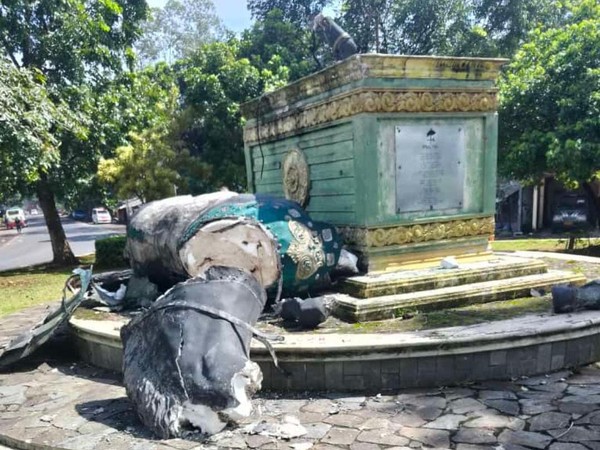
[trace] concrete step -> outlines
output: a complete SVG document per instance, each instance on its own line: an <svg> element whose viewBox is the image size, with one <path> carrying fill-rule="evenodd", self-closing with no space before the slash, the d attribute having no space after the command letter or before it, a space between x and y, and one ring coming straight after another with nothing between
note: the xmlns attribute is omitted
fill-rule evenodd
<svg viewBox="0 0 600 450"><path fill-rule="evenodd" d="M582 274L560 271L549 271L545 273L521 276L505 279L480 282L407 293L380 296L369 298L359 298L344 294L334 294L326 296L333 301L333 308L335 316L347 321L356 322L387 319L403 316L407 313L417 311L422 312L460 307L472 304L485 303L495 301L529 297L531 288L542 289L548 289L555 285L562 284L569 284L580 285L586 282L586 278Z"/></svg>
<svg viewBox="0 0 600 450"><path fill-rule="evenodd" d="M539 260L521 258L508 255L496 255L489 260L460 264L460 268L452 269L435 268L412 270L404 270L396 272L364 275L348 278L339 282L336 288L339 292L358 298L368 298L436 289L474 283L484 282L545 273L547 272L547 266L543 261Z"/></svg>

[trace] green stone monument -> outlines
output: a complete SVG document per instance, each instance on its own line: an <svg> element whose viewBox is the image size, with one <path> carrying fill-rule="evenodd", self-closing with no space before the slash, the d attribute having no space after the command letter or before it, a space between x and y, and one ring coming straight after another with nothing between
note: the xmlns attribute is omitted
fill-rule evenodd
<svg viewBox="0 0 600 450"><path fill-rule="evenodd" d="M440 258L450 255L467 259L485 258L489 241L494 232L497 144L497 91L495 83L504 60L494 59L364 54L351 57L335 65L243 105L243 113L247 120L244 131L245 155L250 191L284 196L302 203L314 219L331 222L337 226L349 247L359 254L362 268L369 273L439 262Z"/></svg>

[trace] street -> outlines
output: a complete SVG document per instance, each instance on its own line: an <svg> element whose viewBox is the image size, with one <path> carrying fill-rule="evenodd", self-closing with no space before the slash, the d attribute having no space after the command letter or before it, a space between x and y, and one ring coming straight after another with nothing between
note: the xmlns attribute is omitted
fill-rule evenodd
<svg viewBox="0 0 600 450"><path fill-rule="evenodd" d="M0 271L51 262L52 258L52 250L49 235L42 215L28 217L27 221L29 226L23 229L22 233L18 234L16 230L0 229ZM75 221L69 218L62 218L63 225L69 242L74 253L78 256L95 252L94 244L95 240L109 236L125 234L125 226L116 224L96 225Z"/></svg>

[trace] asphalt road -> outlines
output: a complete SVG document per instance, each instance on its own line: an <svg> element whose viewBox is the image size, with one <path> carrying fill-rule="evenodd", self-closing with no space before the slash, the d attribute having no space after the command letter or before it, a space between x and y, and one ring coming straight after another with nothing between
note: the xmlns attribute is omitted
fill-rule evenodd
<svg viewBox="0 0 600 450"><path fill-rule="evenodd" d="M0 271L51 262L52 258L52 250L50 240L43 216L27 217L29 226L23 229L22 233L18 234L16 230L0 229ZM63 226L72 249L77 256L94 252L94 243L96 239L114 235L125 235L125 226L116 224L96 225L76 221L63 217Z"/></svg>

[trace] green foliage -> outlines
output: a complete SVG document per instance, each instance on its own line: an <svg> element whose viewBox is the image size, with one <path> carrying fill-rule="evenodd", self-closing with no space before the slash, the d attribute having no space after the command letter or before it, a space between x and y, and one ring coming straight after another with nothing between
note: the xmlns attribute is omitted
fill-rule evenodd
<svg viewBox="0 0 600 450"><path fill-rule="evenodd" d="M523 46L510 65L501 83L500 136L500 171L506 176L527 181L538 179L545 173L553 173L561 180L568 183L590 180L600 168L600 6L593 0L582 0L570 10L570 22L564 26L547 30L537 29L531 36L531 40Z"/></svg>
<svg viewBox="0 0 600 450"><path fill-rule="evenodd" d="M126 267L127 264L124 258L124 253L126 242L126 236L113 236L102 239L95 240L95 268L111 268Z"/></svg>
<svg viewBox="0 0 600 450"><path fill-rule="evenodd" d="M239 109L239 104L260 95L265 89L281 85L286 81L287 71L275 66L272 70L260 69L252 65L249 60L240 56L240 41L232 40L227 43L215 43L204 46L190 58L179 62L174 69L178 75L182 97L182 109L175 119L173 126L173 135L177 142L178 148L187 150L191 156L203 163L202 170L205 176L189 178L189 189L191 193L200 193L218 189L225 186L233 190L243 190L246 185L244 162L242 128L242 119Z"/></svg>
<svg viewBox="0 0 600 450"><path fill-rule="evenodd" d="M165 61L171 63L178 59L188 57L202 45L214 41L222 32L221 22L216 14L214 5L212 0L169 0L163 8L153 8L150 20L144 23L143 35L136 45L140 58L144 64L160 61Z"/></svg>
<svg viewBox="0 0 600 450"><path fill-rule="evenodd" d="M68 130L72 132L80 132L80 124L76 115L72 113L64 103L52 101L43 83L45 79L43 75L36 71L24 69L20 70L5 59L0 58L0 174L0 190L5 195L25 191L26 187L39 179L39 171L48 170L60 160L59 143L57 132L61 130Z"/></svg>
<svg viewBox="0 0 600 450"><path fill-rule="evenodd" d="M256 20L265 20L268 16L270 12L276 9L282 13L283 20L292 24L296 27L309 24L313 17L320 12L324 7L333 3L333 0L296 0L292 1L288 0L248 0L248 8Z"/></svg>

